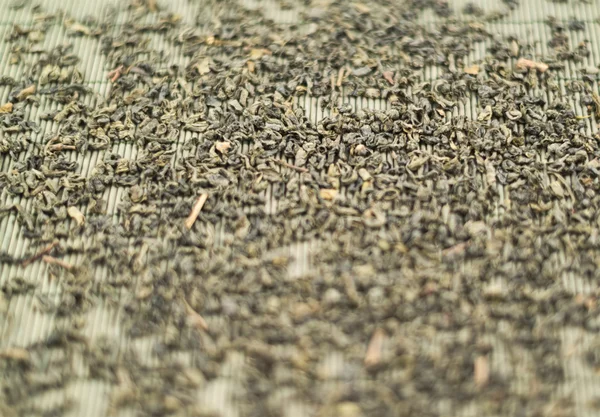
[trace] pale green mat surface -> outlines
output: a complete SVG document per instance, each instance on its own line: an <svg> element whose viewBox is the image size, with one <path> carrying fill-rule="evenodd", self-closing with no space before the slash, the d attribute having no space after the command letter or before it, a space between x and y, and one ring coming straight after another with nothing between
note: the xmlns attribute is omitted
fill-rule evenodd
<svg viewBox="0 0 600 417"><path fill-rule="evenodd" d="M487 30L502 37L512 34L521 39L537 40L538 53L544 57L551 31L543 21L550 15L566 20L575 17L586 23L584 32L569 32L572 48L585 39L591 42L591 54L582 64L569 63L561 82L580 77L579 69L600 64L600 25L595 22L600 16L600 2L593 0L588 3L576 1L560 4L544 0L523 0L521 5L506 18L486 24ZM59 319L39 311L37 293L56 298L59 288L48 276L46 264L37 262L25 268L0 263L0 286L18 277L25 276L39 283L34 294L12 297L0 311L0 350L16 346L25 346L47 337ZM582 364L582 356L594 340L594 335L579 328L563 328L558 336L562 339L563 362L566 378L561 395L572 396L578 417L599 415L587 405L600 395L600 376ZM67 39L64 25L56 24L47 33L43 45L49 48L65 42L73 43L74 51L82 60L78 65L84 76L85 82L98 96L88 95L85 100L90 103L107 96L110 86L106 76L108 71L97 40L84 37ZM48 406L67 397L78 399L69 416L106 416L111 385L83 379L67 386L65 390L48 392L38 400ZM99 303L89 311L83 332L93 341L104 334L119 339L123 346L134 345L149 364L156 360L150 353L152 339L129 340L121 330L118 308ZM224 416L238 417L240 410L231 397L236 387L236 370L243 365L244 357L230 357L220 376L198 391L198 401L220 410ZM531 390L527 357L515 358L504 354L501 344L492 337L489 341L495 347L490 371L508 375L525 393ZM48 12L66 10L75 18L101 15L112 2L77 0L48 0L40 2ZM28 250L15 214L0 219L0 250L21 258ZM31 3L19 10L12 10L7 6L14 0L0 0L0 39L5 39L17 24L25 27L32 23ZM291 276L301 275L310 269L311 252L315 246L305 243L285 249L295 258L289 270ZM292 23L298 21L298 9L280 10L274 2L241 0L250 6L264 8L266 15L279 22ZM175 1L158 1L183 17L185 23L192 24L202 2ZM40 123L42 131L34 136L39 144L45 133L56 129L52 122L39 120L41 115L56 107L42 97L40 106L31 108L31 119ZM0 42L0 75L21 77L22 65L9 65L9 44ZM592 283L579 280L565 272L562 280L564 287L575 295L594 291ZM102 158L103 151L70 157L77 160L81 174L86 176ZM105 191L108 213L116 214L116 208L122 193L115 187ZM306 108L308 116L316 121L324 116L316 102L309 98L297 104ZM310 404L290 403L286 416L297 417L310 415ZM111 150L127 158L135 159L137 150L133 144L117 144ZM386 102L368 99L351 99L354 107L386 108ZM490 40L476 45L469 58L474 62L483 57ZM475 403L463 410L463 416L484 416L484 412ZM344 366L339 357L333 353L325 359L325 366L333 368ZM430 10L421 16L422 23L435 26L439 19ZM185 65L186 61L179 49L168 50L173 61ZM8 157L0 157L0 170L8 172L15 163ZM20 201L5 192L0 197L0 207ZM478 106L474 100L458 110L470 116ZM0 103L6 102L11 87L0 87ZM435 67L422 70L424 79L436 78ZM158 49L167 43L158 35L149 34ZM449 2L455 10L462 10L466 0L453 0ZM489 10L496 2L479 0L473 2ZM123 23L127 17L127 12L121 12L117 24ZM96 279L103 280L108 271L99 270ZM77 255L65 257L66 262L77 263ZM181 362L191 361L191 354L181 354ZM268 198L266 210L272 210L276 203ZM589 118L588 129L596 131L595 121ZM573 105L578 114L584 114L576 101ZM566 262L565 256L558 256L556 263Z"/></svg>

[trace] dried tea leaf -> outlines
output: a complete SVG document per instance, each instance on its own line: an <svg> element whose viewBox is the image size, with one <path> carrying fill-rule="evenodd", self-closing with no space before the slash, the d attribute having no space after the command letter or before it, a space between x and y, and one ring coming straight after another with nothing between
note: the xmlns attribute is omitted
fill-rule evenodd
<svg viewBox="0 0 600 417"><path fill-rule="evenodd" d="M352 71L352 73L354 76L361 77L365 76L371 72L371 68L367 66L363 66L365 67L358 68Z"/></svg>
<svg viewBox="0 0 600 417"><path fill-rule="evenodd" d="M550 187L555 196L560 198L564 198L565 194L563 188L558 180L557 180L550 182Z"/></svg>
<svg viewBox="0 0 600 417"><path fill-rule="evenodd" d="M494 188L496 184L496 171L491 161L487 160L485 162L486 175L486 179L487 183L490 188Z"/></svg>

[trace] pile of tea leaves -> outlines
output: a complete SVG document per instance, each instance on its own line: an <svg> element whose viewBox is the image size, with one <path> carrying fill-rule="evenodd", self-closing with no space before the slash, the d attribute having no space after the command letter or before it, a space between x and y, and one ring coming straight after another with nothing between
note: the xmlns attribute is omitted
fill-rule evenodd
<svg viewBox="0 0 600 417"><path fill-rule="evenodd" d="M1 416L341 416L573 416L599 412L600 388L600 137L596 129L600 103L592 42L572 43L572 37L593 23L547 17L545 38L497 34L495 23L512 18L518 1L497 1L490 10L472 2L456 11L443 0L368 1L316 0L249 3L235 0L191 1L195 16L184 16L174 1L134 0L103 8L98 16L82 17L70 10L52 11L43 3L15 2L10 13L29 13L28 25L10 25L3 38L7 52L0 63L0 322L0 409ZM568 373L567 359L586 372L593 399L577 402L573 384L585 382ZM297 13L295 24L277 22L268 16L271 8ZM103 330L90 324L102 310L115 313ZM23 302L45 323L41 331L24 317ZM90 67L88 50L74 47L84 41L94 45L99 57ZM575 345L565 342L567 333L585 335ZM79 387L99 387L92 399ZM436 25L420 23L423 13L433 17ZM61 32L60 40L46 37L53 29ZM472 59L474 50L485 48L481 59ZM31 330L37 337L17 337ZM103 79L99 90L93 73Z"/></svg>

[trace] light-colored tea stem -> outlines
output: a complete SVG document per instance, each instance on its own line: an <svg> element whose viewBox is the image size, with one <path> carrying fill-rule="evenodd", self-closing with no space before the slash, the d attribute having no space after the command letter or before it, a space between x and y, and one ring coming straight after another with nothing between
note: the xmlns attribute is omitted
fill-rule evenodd
<svg viewBox="0 0 600 417"><path fill-rule="evenodd" d="M364 362L365 366L369 367L376 365L380 362L381 358L381 353L385 336L383 329L377 328L374 332L369 343L365 357Z"/></svg>
<svg viewBox="0 0 600 417"><path fill-rule="evenodd" d="M194 205L192 209L190 214L185 221L185 226L188 230L191 229L203 207L208 197L208 193L204 193L199 196Z"/></svg>
<svg viewBox="0 0 600 417"><path fill-rule="evenodd" d="M53 242L47 246L35 255L32 257L22 262L22 266L25 267L30 264L41 258L45 255L49 253L54 247L58 246L59 242Z"/></svg>
<svg viewBox="0 0 600 417"><path fill-rule="evenodd" d="M281 165L295 170L299 172L305 173L309 172L308 169L300 167L294 165L281 160L275 159L273 159L273 161Z"/></svg>
<svg viewBox="0 0 600 417"><path fill-rule="evenodd" d="M69 270L73 268L73 265L70 264L60 259L58 259L48 255L43 255L42 259L45 263L57 265L65 269Z"/></svg>

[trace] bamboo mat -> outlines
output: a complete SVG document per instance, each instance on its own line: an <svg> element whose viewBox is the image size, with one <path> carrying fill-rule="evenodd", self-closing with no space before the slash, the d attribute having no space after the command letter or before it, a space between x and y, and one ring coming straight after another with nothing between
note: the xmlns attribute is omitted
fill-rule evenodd
<svg viewBox="0 0 600 417"><path fill-rule="evenodd" d="M560 88L564 90L566 81L581 78L580 69L600 65L600 24L595 22L600 16L600 1L581 2L573 0L563 3L540 0L523 0L520 5L505 18L485 24L487 30L500 36L513 35L520 39L536 40L536 52L541 56L546 55L550 30L544 22L549 15L564 20L575 17L585 22L585 31L570 33L571 48L586 39L591 41L592 54L582 63L569 63L560 80ZM18 295L0 300L0 350L10 347L28 345L47 337L61 319L40 309L38 295L57 301L59 287L48 275L47 264L35 263L24 268L0 263L0 286L23 277L38 283L34 294ZM599 414L588 405L600 396L600 376L582 364L582 355L597 339L582 329L565 327L558 336L562 340L563 359L566 381L559 394L573 398L577 417L591 417ZM84 37L67 39L64 25L51 26L42 45L49 48L65 42L73 43L74 51L82 60L78 65L84 76L85 82L96 94L85 98L90 104L108 95L111 86L106 76L108 70L97 40ZM96 417L107 415L110 386L102 382L83 378L59 391L51 391L39 397L38 405L49 407L67 398L77 399L75 407L65 415ZM93 341L105 335L120 340L121 348L134 347L142 361L152 364L155 359L151 355L152 339L129 339L121 330L119 307L100 302L88 312L82 332ZM233 399L237 386L236 375L244 362L244 357L230 357L220 376L198 391L198 401L221 412L223 416L236 417L242 412ZM39 2L48 12L66 10L75 18L82 19L87 16L101 16L113 6L119 6L118 2L75 0L48 0ZM528 390L527 358L509 358L499 341L492 337L488 341L495 346L491 372L512 374L515 384L522 386L524 393ZM0 219L0 251L16 257L24 256L28 248L15 213ZM18 10L9 9L10 0L0 0L0 39L5 39L15 25L27 26L32 23L31 7L38 2L33 2ZM281 10L275 2L240 0L248 7L261 9L269 17L278 22L291 24L298 21L301 6L297 5L288 10ZM301 276L310 270L311 253L318 248L318 244L303 243L281 250L289 252L294 261L289 270L290 277ZM185 24L192 24L203 3L174 0L160 2L168 9L181 15ZM39 107L31 108L30 119L39 123L42 130L33 137L40 144L45 134L54 130L53 122L41 120L39 116L57 107L42 98ZM596 290L596 283L586 281L566 272L562 278L564 288L574 294L588 294ZM3 41L0 45L0 75L19 76L24 68L9 63L9 45ZM72 159L78 162L80 175L87 176L104 155L102 150L84 156L72 155ZM315 123L328 114L322 112L317 99L307 97L297 102ZM167 43L159 35L151 34L152 44L170 54L172 62L185 65L187 61L177 48L167 50ZM117 216L117 207L123 192L116 187L106 189L107 214ZM381 100L348 98L354 109L364 108L386 109L387 103ZM297 417L314 415L311 405L291 402L285 416ZM112 151L129 159L135 159L137 154L135 144L117 144ZM490 41L477 43L469 58L474 62L483 58ZM472 118L477 107L476 98L459 107L456 111ZM428 10L420 18L422 24L435 27L440 19ZM16 163L9 156L0 156L0 171L9 172ZM472 406L461 411L463 416L481 416L485 413L474 402ZM332 370L343 365L333 352L323 363ZM0 206L18 203L20 199L3 192L0 196ZM437 78L435 67L424 67L422 76L424 80ZM6 102L11 87L0 87L0 103ZM467 1L453 0L449 4L460 13ZM589 118L586 123L590 133L598 130L595 119ZM125 23L128 11L124 10L117 14L117 24ZM98 269L95 279L99 281L107 278L109 271ZM267 211L275 209L277 203L267 193ZM493 6L487 0L471 1L487 10ZM557 264L569 262L564 253L556 258ZM181 362L192 361L191 354L181 354ZM584 113L576 100L572 105L579 115ZM77 254L64 259L77 264ZM121 415L136 415L132 410Z"/></svg>

